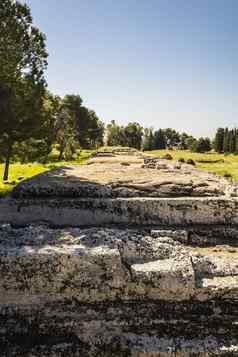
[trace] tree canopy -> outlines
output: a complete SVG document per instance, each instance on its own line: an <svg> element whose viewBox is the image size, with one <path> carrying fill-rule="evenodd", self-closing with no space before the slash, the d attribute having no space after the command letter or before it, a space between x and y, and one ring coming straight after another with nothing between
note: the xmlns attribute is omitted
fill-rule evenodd
<svg viewBox="0 0 238 357"><path fill-rule="evenodd" d="M44 34L40 32L38 28L33 25L30 9L27 5L18 1L6 0L2 0L0 4L0 112L1 124L0 128L1 144L6 161L4 179L7 180L9 164L13 148L15 142L21 142L33 136L37 135L42 124L41 120L42 118L43 100L46 84L44 77L44 71L47 65L47 56Z"/></svg>

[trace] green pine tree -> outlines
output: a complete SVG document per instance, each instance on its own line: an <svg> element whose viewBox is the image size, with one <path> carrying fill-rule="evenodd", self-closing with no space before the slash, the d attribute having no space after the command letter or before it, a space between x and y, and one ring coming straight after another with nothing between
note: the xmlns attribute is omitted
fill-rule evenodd
<svg viewBox="0 0 238 357"><path fill-rule="evenodd" d="M221 153L224 151L224 132L225 134L224 128L218 128L216 134L214 144L214 148L216 152Z"/></svg>
<svg viewBox="0 0 238 357"><path fill-rule="evenodd" d="M229 151L229 132L228 128L225 128L224 137L223 149L224 153L228 153Z"/></svg>

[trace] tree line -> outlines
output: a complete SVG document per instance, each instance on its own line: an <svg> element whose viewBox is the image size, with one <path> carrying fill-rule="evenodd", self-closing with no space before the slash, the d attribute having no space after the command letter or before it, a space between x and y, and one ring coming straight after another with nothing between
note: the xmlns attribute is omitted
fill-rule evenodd
<svg viewBox="0 0 238 357"><path fill-rule="evenodd" d="M124 126L118 124L113 120L106 128L105 143L109 146L126 146L133 147L137 149L142 149L143 151L147 151L163 149L187 149L196 152L203 152L210 151L212 146L211 142L209 138L201 138L197 139L194 137L186 133L180 133L175 130L171 128L161 129L154 130L153 128L144 128L135 122L130 122L128 125Z"/></svg>
<svg viewBox="0 0 238 357"><path fill-rule="evenodd" d="M58 160L71 160L79 149L97 148L104 144L111 146L127 146L146 151L169 148L186 149L197 152L205 152L213 149L218 152L233 153L238 153L238 129L218 128L214 142L207 138L196 138L186 133L180 133L171 128L163 129L143 128L138 122L131 122L124 126L112 120L107 126L102 122L94 111L84 106L81 96L77 94L69 94L62 97L55 95L48 90L45 75L48 57L45 35L34 25L29 6L20 1L10 0L1 0L0 5L0 160L5 163L4 180L8 180L9 166L11 160L19 160L23 162L34 161L47 161L53 148L57 147Z"/></svg>
<svg viewBox="0 0 238 357"><path fill-rule="evenodd" d="M234 153L238 154L238 129L236 128L231 129L227 128L218 128L215 136L214 145L214 150L219 153Z"/></svg>

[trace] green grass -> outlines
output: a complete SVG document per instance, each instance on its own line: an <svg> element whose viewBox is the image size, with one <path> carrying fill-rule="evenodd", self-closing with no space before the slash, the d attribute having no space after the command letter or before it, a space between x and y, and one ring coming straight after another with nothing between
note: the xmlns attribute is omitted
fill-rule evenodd
<svg viewBox="0 0 238 357"><path fill-rule="evenodd" d="M23 180L28 179L36 175L57 167L69 164L83 164L90 158L93 151L91 150L83 150L78 157L77 160L71 161L63 161L59 162L53 161L46 164L36 163L38 162L25 164L17 163L13 163L10 165L9 178L5 184L2 179L3 178L4 166L3 164L0 164L0 197L1 197L12 191L15 186Z"/></svg>
<svg viewBox="0 0 238 357"><path fill-rule="evenodd" d="M224 160L224 162L218 163L202 163L196 162L196 167L203 169L210 172L213 172L221 176L229 175L234 179L232 180L238 181L238 155L232 155L234 154L227 155L209 152L210 153L193 153L187 150L157 150L153 151L147 152L145 153L152 156L162 156L168 153L172 156L175 161L181 158L188 159L193 159L194 161L201 160L210 160L208 161Z"/></svg>

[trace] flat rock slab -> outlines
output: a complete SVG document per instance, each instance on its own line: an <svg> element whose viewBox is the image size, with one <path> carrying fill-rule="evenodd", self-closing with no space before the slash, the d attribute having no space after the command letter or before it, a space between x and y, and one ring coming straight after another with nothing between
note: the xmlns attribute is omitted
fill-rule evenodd
<svg viewBox="0 0 238 357"><path fill-rule="evenodd" d="M9 223L19 225L44 222L57 226L83 226L113 224L143 225L160 224L182 225L191 224L238 224L238 210L237 187L226 179L197 169L190 165L185 164L181 165L168 160L153 160L154 169L147 166L142 156L127 156L121 155L114 157L99 157L93 158L89 165L65 166L36 176L19 184L10 196L5 199L0 200L0 223Z"/></svg>
<svg viewBox="0 0 238 357"><path fill-rule="evenodd" d="M29 180L22 182L14 189L13 194L14 198L35 197L43 197L48 198L52 197L85 198L110 198L149 197L215 197L227 195L232 191L231 185L229 181L216 175L199 170L189 165L184 164L178 168L175 163L161 159L163 165L158 169L149 168L143 165L143 158L139 157L123 156L116 156L118 157L95 158L89 161L89 165L78 166L72 165L59 168L36 176ZM235 196L235 187L232 192Z"/></svg>

